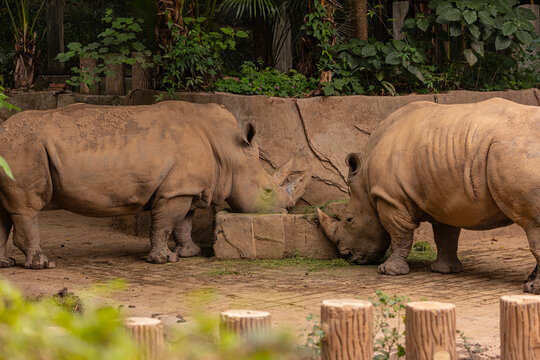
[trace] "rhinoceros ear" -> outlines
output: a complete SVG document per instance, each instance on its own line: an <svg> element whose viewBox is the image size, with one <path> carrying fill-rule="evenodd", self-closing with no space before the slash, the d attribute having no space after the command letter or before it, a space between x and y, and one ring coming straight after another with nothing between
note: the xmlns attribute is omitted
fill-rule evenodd
<svg viewBox="0 0 540 360"><path fill-rule="evenodd" d="M242 138L243 142L247 145L251 145L256 133L255 127L250 123L247 123L243 126L242 131Z"/></svg>
<svg viewBox="0 0 540 360"><path fill-rule="evenodd" d="M362 164L362 157L360 153L349 153L346 157L345 161L349 168L348 179L349 177L349 179L355 175L360 171Z"/></svg>

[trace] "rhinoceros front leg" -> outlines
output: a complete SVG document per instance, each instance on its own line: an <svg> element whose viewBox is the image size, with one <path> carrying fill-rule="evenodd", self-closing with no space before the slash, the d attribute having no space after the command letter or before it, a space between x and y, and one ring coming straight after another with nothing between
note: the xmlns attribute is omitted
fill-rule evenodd
<svg viewBox="0 0 540 360"><path fill-rule="evenodd" d="M525 285L524 292L529 293L536 294L540 294L540 270L539 272L540 264L540 228L536 227L526 230L526 232L531 252L532 252L537 262L535 268L529 276L528 281Z"/></svg>
<svg viewBox="0 0 540 360"><path fill-rule="evenodd" d="M53 268L56 266L54 262L48 260L44 254L40 246L38 222L38 214L31 216L13 215L12 218L14 231L13 242L26 256L26 261L24 264L25 268L36 269Z"/></svg>
<svg viewBox="0 0 540 360"><path fill-rule="evenodd" d="M200 254L200 249L193 241L191 236L192 228L192 222L194 211L190 211L185 218L179 221L173 232L173 236L176 244L175 251L176 254L181 257L190 257L195 256Z"/></svg>
<svg viewBox="0 0 540 360"><path fill-rule="evenodd" d="M152 206L151 213L151 222L150 235L151 249L146 258L148 262L161 264L169 262L178 262L178 255L170 250L167 243L169 238L177 223L187 215L191 205L191 197L178 197L170 199L161 198Z"/></svg>
<svg viewBox="0 0 540 360"><path fill-rule="evenodd" d="M405 275L410 272L410 268L406 261L411 249L413 241L413 235L415 226L413 222L403 220L408 217L404 211L401 215L396 215L396 209L390 204L383 203L378 205L377 209L380 217L381 222L391 237L391 246L392 252L389 258L377 268L379 273L389 275ZM401 219L400 223L396 219Z"/></svg>
<svg viewBox="0 0 540 360"><path fill-rule="evenodd" d="M463 271L463 266L457 256L458 240L461 229L456 227L443 224L432 224L434 238L437 248L437 260L431 264L431 270L436 272L445 273L455 273Z"/></svg>

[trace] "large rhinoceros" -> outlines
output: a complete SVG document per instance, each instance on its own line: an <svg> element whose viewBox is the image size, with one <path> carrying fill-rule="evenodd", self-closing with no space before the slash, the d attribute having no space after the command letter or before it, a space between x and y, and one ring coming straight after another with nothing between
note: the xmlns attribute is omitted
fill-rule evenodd
<svg viewBox="0 0 540 360"><path fill-rule="evenodd" d="M336 243L341 255L353 262L361 264L372 263L380 259L391 243L392 254L378 269L380 273L391 275L409 274L409 267L406 261L413 241L413 230L423 221L431 221L438 252L437 259L431 266L432 270L443 273L460 272L463 267L457 256L459 229L486 230L516 223L524 229L537 264L524 288L525 292L540 293L539 265L540 261L540 107L522 105L497 98L473 104L443 105L427 102L417 102L406 105L390 115L371 136L362 154L348 154L350 202L341 220L336 220L319 211L320 224L330 239Z"/></svg>
<svg viewBox="0 0 540 360"><path fill-rule="evenodd" d="M12 117L0 126L0 156L4 157L11 167L15 181L2 172L0 178L0 267L14 266L15 262L6 256L6 244L12 225L14 229L13 243L26 255L25 267L35 269L53 267L54 263L47 260L40 246L38 230L38 213L50 200L54 200L60 207L87 216L114 216L138 213L147 208L151 211L150 251L146 260L157 263L178 261L178 255L193 255L199 250L191 240L190 232L193 210L225 199L233 210L243 212L283 212L294 204L304 191L311 176L309 172L305 172L293 183L283 185L290 173L291 161L279 169L274 176L269 175L260 164L258 146L254 140L255 128L248 123L241 132L233 115L223 107L215 104L203 105L177 101L167 101L155 105L118 107L75 104L54 110L40 111L26 111ZM167 240L172 232L177 245L174 253L167 247Z"/></svg>

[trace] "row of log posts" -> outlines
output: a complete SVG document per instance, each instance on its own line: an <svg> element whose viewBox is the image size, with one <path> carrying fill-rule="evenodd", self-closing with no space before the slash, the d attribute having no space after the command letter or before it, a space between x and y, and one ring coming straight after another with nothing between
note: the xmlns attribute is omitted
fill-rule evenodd
<svg viewBox="0 0 540 360"><path fill-rule="evenodd" d="M373 316L374 308L371 302L353 299L324 300L321 305L321 327L325 334L322 340L321 360L371 360L373 356ZM454 304L426 301L408 303L406 309L405 324L406 360L457 360L456 341L456 313ZM500 306L501 360L540 360L540 296L532 295L501 296ZM232 333L247 341L266 336L271 332L271 316L269 312L246 310L231 310L221 313L220 332ZM157 359L163 346L163 332L160 320L148 318L127 318L126 327L143 350L143 359Z"/></svg>

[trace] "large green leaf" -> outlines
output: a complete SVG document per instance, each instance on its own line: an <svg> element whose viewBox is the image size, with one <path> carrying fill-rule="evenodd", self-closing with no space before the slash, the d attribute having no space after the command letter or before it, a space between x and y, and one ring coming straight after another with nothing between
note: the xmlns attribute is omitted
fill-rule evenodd
<svg viewBox="0 0 540 360"><path fill-rule="evenodd" d="M424 82L424 76L421 70L415 66L411 65L407 67L407 70L414 75L421 81Z"/></svg>
<svg viewBox="0 0 540 360"><path fill-rule="evenodd" d="M504 36L508 36L513 34L518 30L518 26L513 22L510 21L506 22L505 22L502 27L502 31Z"/></svg>
<svg viewBox="0 0 540 360"><path fill-rule="evenodd" d="M473 37L476 40L480 38L481 33L479 27L473 24L468 27L469 31Z"/></svg>
<svg viewBox="0 0 540 360"><path fill-rule="evenodd" d="M503 50L507 48L511 45L511 39L507 37L498 35L496 38L495 44L496 50Z"/></svg>
<svg viewBox="0 0 540 360"><path fill-rule="evenodd" d="M416 24L419 29L423 31L427 31L427 28L428 30L430 24L429 19L428 19L424 17L418 17L416 20Z"/></svg>
<svg viewBox="0 0 540 360"><path fill-rule="evenodd" d="M7 175L9 177L13 180L15 180L13 176L12 172L9 166L3 157L0 156L0 167L3 168L4 171Z"/></svg>
<svg viewBox="0 0 540 360"><path fill-rule="evenodd" d="M494 20L491 16L489 12L485 11L481 11L478 13L478 17L483 24L489 26L493 26L494 24Z"/></svg>
<svg viewBox="0 0 540 360"><path fill-rule="evenodd" d="M477 15L476 11L470 10L468 9L463 12L463 17L465 20L469 25L474 23L477 19Z"/></svg>
<svg viewBox="0 0 540 360"><path fill-rule="evenodd" d="M528 32L520 30L518 30L515 35L520 42L525 45L529 45L533 40L533 36Z"/></svg>
<svg viewBox="0 0 540 360"><path fill-rule="evenodd" d="M371 44L366 44L362 49L361 55L365 57L372 56L376 55L376 50L375 46Z"/></svg>
<svg viewBox="0 0 540 360"><path fill-rule="evenodd" d="M455 37L462 35L461 28L460 26L454 25L450 25L449 30L449 32L450 36Z"/></svg>
<svg viewBox="0 0 540 360"><path fill-rule="evenodd" d="M394 40L393 38L392 43L396 50L401 51L403 51L405 49L406 43L403 41L395 39Z"/></svg>
<svg viewBox="0 0 540 360"><path fill-rule="evenodd" d="M463 52L465 58L470 66L473 66L478 60L471 49L465 49Z"/></svg>
<svg viewBox="0 0 540 360"><path fill-rule="evenodd" d="M401 59L399 57L400 53L396 51L393 51L387 55L385 61L387 64L394 65L398 65L401 63Z"/></svg>
<svg viewBox="0 0 540 360"><path fill-rule="evenodd" d="M472 41L471 44L472 49L478 54L483 57L484 55L484 42L480 41Z"/></svg>

